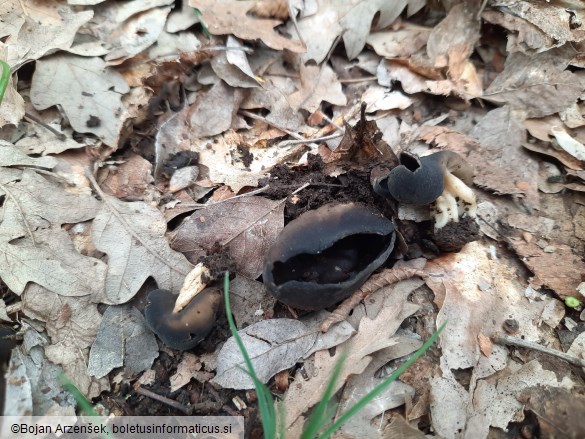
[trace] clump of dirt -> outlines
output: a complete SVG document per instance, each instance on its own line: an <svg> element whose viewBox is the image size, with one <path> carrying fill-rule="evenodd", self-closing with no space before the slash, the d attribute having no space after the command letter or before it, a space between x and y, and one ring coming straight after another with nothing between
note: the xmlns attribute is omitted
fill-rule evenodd
<svg viewBox="0 0 585 439"><path fill-rule="evenodd" d="M331 177L324 174L325 165L319 155L308 155L308 165L294 168L284 165L276 165L270 173L270 177L260 181L261 185L269 185L269 189L264 195L272 199L280 199L288 197L285 206L285 222L289 222L308 210L312 210L331 202L345 203L350 202L360 202L367 205L376 206L376 197L373 191L366 172L350 171L337 177ZM308 187L291 196L294 191L309 182Z"/></svg>
<svg viewBox="0 0 585 439"><path fill-rule="evenodd" d="M437 231L432 230L431 237L434 242L440 251L447 252L457 252L461 250L464 245L470 242L478 240L481 236L479 226L473 218L466 217L457 222L451 222Z"/></svg>

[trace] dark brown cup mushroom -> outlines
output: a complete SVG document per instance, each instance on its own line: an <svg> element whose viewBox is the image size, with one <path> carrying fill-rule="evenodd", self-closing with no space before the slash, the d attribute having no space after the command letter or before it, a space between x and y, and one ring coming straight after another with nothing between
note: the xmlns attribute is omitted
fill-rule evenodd
<svg viewBox="0 0 585 439"><path fill-rule="evenodd" d="M161 289L155 290L148 294L145 310L146 321L151 330L169 347L181 350L191 349L203 340L211 330L216 320L216 313L221 301L221 295L217 289L207 288L194 297L189 304L179 312L174 313L173 310L177 296L169 291Z"/></svg>
<svg viewBox="0 0 585 439"><path fill-rule="evenodd" d="M303 214L288 224L268 252L265 258L263 274L263 282L269 292L282 302L293 307L306 310L317 310L326 308L348 297L362 285L373 272L385 262L394 247L395 231L392 222L373 209L356 203L333 205L329 204Z"/></svg>
<svg viewBox="0 0 585 439"><path fill-rule="evenodd" d="M377 180L374 185L375 191L385 196L389 195L400 203L420 205L435 203L432 213L435 229L440 229L450 222L458 222L460 217L467 216L475 219L477 207L475 195L469 186L473 180L473 169L460 155L451 151L442 151L421 158L403 151L399 157L399 166L391 170L388 175Z"/></svg>

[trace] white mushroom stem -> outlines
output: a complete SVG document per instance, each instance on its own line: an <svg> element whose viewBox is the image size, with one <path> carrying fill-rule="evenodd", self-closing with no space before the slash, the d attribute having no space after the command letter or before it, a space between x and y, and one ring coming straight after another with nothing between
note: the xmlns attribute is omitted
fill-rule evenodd
<svg viewBox="0 0 585 439"><path fill-rule="evenodd" d="M472 189L467 186L464 182L454 175L447 171L444 177L445 187L443 193L439 196L435 202L435 210L434 214L435 222L434 226L436 230L441 228L450 222L458 222L460 217L467 216L475 219L477 208L477 201Z"/></svg>

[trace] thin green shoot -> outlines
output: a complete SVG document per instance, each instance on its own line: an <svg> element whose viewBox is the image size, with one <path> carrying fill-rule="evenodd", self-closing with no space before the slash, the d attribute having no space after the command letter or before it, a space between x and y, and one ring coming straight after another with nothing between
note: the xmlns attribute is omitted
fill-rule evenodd
<svg viewBox="0 0 585 439"><path fill-rule="evenodd" d="M354 415L382 392L425 352L431 347L447 324L446 321L404 364L361 399L320 435L319 431L333 418L334 412L329 410L328 406L335 392L335 386L340 376L347 354L343 352L340 359L336 364L320 402L315 408L305 425L301 439L312 439L316 437L320 439L327 439ZM251 361L233 320L229 298L229 273L225 272L224 281L224 292L226 312L230 329L243 356L247 367L247 372L253 380L258 397L258 405L265 439L284 438L284 415L285 409L283 405L279 404L279 423L277 421L272 394L266 385L257 378ZM277 437L277 426L279 429Z"/></svg>
<svg viewBox="0 0 585 439"><path fill-rule="evenodd" d="M59 380L65 389L67 391L72 394L72 395L77 402L83 414L90 417L100 417L100 415L96 413L92 405L79 390L75 385L69 378L69 377L62 372L58 376ZM104 439L112 439L113 437L109 431L109 430L106 426L106 432L101 434Z"/></svg>
<svg viewBox="0 0 585 439"><path fill-rule="evenodd" d="M371 391L363 397L354 405L348 410L334 423L324 432L318 437L321 439L327 439L338 429L361 409L379 395L425 352L427 351L436 340L447 324L446 320L431 337L400 367L389 376L381 383L379 384Z"/></svg>
<svg viewBox="0 0 585 439"><path fill-rule="evenodd" d="M229 273L226 271L224 279L224 295L227 319L232 334L244 358L246 364L247 372L253 381L256 391L258 399L258 406L265 438L277 438L277 420L273 397L267 386L259 380L256 374L251 360L248 354L241 338L239 334L232 316L229 295ZM282 417L281 418L282 425L284 423Z"/></svg>
<svg viewBox="0 0 585 439"><path fill-rule="evenodd" d="M61 372L58 377L59 380L65 389L74 397L78 404L83 414L93 417L97 417L99 416L94 410L93 406L77 388L73 382L62 372Z"/></svg>
<svg viewBox="0 0 585 439"><path fill-rule="evenodd" d="M4 94L8 86L9 81L10 77L10 72L11 70L9 65L5 62L0 60L0 66L2 69L2 71L0 75L0 104L1 104L3 100Z"/></svg>
<svg viewBox="0 0 585 439"><path fill-rule="evenodd" d="M327 386L319 403L313 411L305 426L301 439L313 439L331 419L331 413L328 413L327 408L329 403L335 392L335 386L340 377L343 366L347 357L347 352L343 351L339 359L336 363L332 372L331 376L328 381Z"/></svg>
<svg viewBox="0 0 585 439"><path fill-rule="evenodd" d="M211 33L209 31L207 26L203 20L201 11L197 8L193 8L196 16L202 28L205 35L208 39L211 39L212 37Z"/></svg>

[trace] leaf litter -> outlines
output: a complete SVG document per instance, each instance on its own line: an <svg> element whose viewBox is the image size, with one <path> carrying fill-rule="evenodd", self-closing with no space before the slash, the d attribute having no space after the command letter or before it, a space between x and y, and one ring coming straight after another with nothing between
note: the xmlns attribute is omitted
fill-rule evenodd
<svg viewBox="0 0 585 439"><path fill-rule="evenodd" d="M156 287L178 292L194 263L209 264L212 279L228 267L236 267L232 283L233 311L262 377L287 403L288 435L296 438L344 348L349 358L339 384L337 416L402 361L445 320L449 322L439 344L341 430L344 437L386 437L399 431L412 438L433 432L446 438L483 437L496 433L521 431L571 437L583 436L582 416L570 416L583 402L577 391L583 380L582 369L535 349L499 343L498 333L582 360L584 350L581 308L565 308L563 299L584 302L585 200L583 90L583 9L574 2L482 1L433 3L420 0L382 2L377 0L349 1L266 2L221 0L110 2L56 0L27 3L7 0L0 8L0 56L13 70L0 110L0 271L3 308L23 343L12 350L4 414L72 413L75 402L55 379L60 366L86 396L105 403L107 394L130 402L132 414L168 411L164 398L151 401L153 392L203 408L205 414L245 413L252 420L255 403L251 393L235 392L251 411L228 399L249 377L234 372L241 361L221 312L211 335L192 351L179 355L156 341L141 320L145 294ZM264 255L286 224L299 215L333 200L365 202L395 219L401 245L385 268L402 256L409 264L426 257L425 280L416 277L376 290L324 335L318 328L332 310L309 314L288 309L266 293L260 277ZM423 154L439 150L455 151L475 166L474 184L483 239L451 254L438 254L425 231L428 211L407 211L379 198L372 190L370 177L396 165L400 151ZM133 382L144 370L144 378L128 396L109 390L115 382ZM360 121L360 103L365 101L369 126ZM282 349L290 352L279 364L272 359Z"/></svg>

